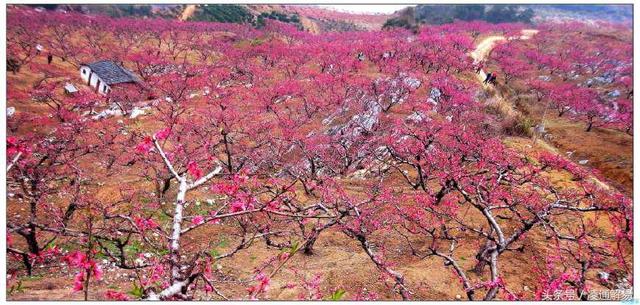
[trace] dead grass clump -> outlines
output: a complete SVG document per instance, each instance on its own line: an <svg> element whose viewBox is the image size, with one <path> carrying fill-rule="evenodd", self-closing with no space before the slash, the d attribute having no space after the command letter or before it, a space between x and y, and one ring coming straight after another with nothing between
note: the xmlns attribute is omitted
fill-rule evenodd
<svg viewBox="0 0 640 305"><path fill-rule="evenodd" d="M533 137L533 129L535 124L532 119L522 115L518 115L514 116L505 118L502 122L502 129L505 135L514 136L529 137Z"/></svg>

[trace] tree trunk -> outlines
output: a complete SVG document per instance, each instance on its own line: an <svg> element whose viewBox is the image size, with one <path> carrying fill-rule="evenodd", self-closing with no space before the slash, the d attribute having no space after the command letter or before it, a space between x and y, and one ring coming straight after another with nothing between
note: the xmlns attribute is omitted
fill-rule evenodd
<svg viewBox="0 0 640 305"><path fill-rule="evenodd" d="M491 275L491 281L495 283L499 280L498 273L497 258L498 254L498 250L493 250L491 253L490 257ZM496 295L500 288L501 287L497 285L493 285L489 290L485 296L484 300L489 301L495 298Z"/></svg>
<svg viewBox="0 0 640 305"><path fill-rule="evenodd" d="M33 267L29 258L29 255L27 254L23 254L25 255L22 255L23 260L23 264L25 265L27 271L27 275L30 276L34 275L33 274Z"/></svg>
<svg viewBox="0 0 640 305"><path fill-rule="evenodd" d="M473 270L473 272L479 275L482 274L482 273L484 269L487 264L487 262L479 253L476 257L478 261L474 267Z"/></svg>
<svg viewBox="0 0 640 305"><path fill-rule="evenodd" d="M29 249L29 253L34 255L38 255L40 251L40 248L38 244L36 232L37 228L36 226L37 208L37 204L35 201L31 201L30 206L30 218L28 226L28 232L23 235L27 243ZM28 270L31 276L31 271L32 267L31 262L26 266Z"/></svg>
<svg viewBox="0 0 640 305"><path fill-rule="evenodd" d="M477 262L472 271L477 274L480 275L489 261L489 257L487 257L487 249L491 246L491 242L487 241L479 250L477 254L476 253L476 258ZM493 232L492 228L489 232Z"/></svg>
<svg viewBox="0 0 640 305"><path fill-rule="evenodd" d="M178 193L176 199L176 203L173 221L173 227L170 242L170 259L172 284L183 280L180 273L180 244L181 226L187 189L187 182L185 177L181 177L179 181L180 183Z"/></svg>
<svg viewBox="0 0 640 305"><path fill-rule="evenodd" d="M306 255L313 255L313 247L319 235L319 231L315 230L313 230L311 234L311 235L307 241L307 242L304 247L303 253Z"/></svg>

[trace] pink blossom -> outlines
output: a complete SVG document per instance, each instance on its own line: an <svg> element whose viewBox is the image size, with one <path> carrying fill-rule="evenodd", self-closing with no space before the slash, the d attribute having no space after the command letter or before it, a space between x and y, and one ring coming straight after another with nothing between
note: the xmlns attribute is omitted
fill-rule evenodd
<svg viewBox="0 0 640 305"><path fill-rule="evenodd" d="M230 208L230 212L233 213L234 213L247 210L246 209L246 205L244 201L239 200L235 200L235 201L231 203Z"/></svg>
<svg viewBox="0 0 640 305"><path fill-rule="evenodd" d="M282 204L280 200L273 200L269 202L268 203L268 208L272 210L278 210Z"/></svg>
<svg viewBox="0 0 640 305"><path fill-rule="evenodd" d="M236 194L236 193L239 189L239 186L236 184L229 184L222 182L220 183L213 184L212 189L214 192L224 194L228 196L232 196Z"/></svg>
<svg viewBox="0 0 640 305"><path fill-rule="evenodd" d="M151 137L145 137L143 141L144 142L142 142L136 146L136 152L138 153L145 154L149 152L150 152L153 147L153 139L152 141Z"/></svg>
<svg viewBox="0 0 640 305"><path fill-rule="evenodd" d="M196 162L192 161L190 161L187 166L187 170L189 174L195 178L196 180L202 177L202 171L198 166Z"/></svg>
<svg viewBox="0 0 640 305"><path fill-rule="evenodd" d="M121 301L126 301L130 300L128 296L125 294L124 293L111 290L109 290L105 292L105 298L110 300Z"/></svg>
<svg viewBox="0 0 640 305"><path fill-rule="evenodd" d="M71 266L75 267L80 266L85 259L86 259L86 255L82 252L80 251L76 251L64 257L64 260Z"/></svg>
<svg viewBox="0 0 640 305"><path fill-rule="evenodd" d="M74 282L73 291L82 291L84 286L85 277L84 276L84 271L80 271L82 272L77 273L75 277L74 278Z"/></svg>
<svg viewBox="0 0 640 305"><path fill-rule="evenodd" d="M13 145L16 146L18 141L16 137L12 136L8 136L7 139L7 144Z"/></svg>
<svg viewBox="0 0 640 305"><path fill-rule="evenodd" d="M164 140L168 138L171 134L171 128L166 128L164 129L159 131L154 134L156 135L154 135L157 140Z"/></svg>
<svg viewBox="0 0 640 305"><path fill-rule="evenodd" d="M92 272L93 270L93 275L96 280L98 280L102 279L103 272L102 269L99 265L94 262L93 265Z"/></svg>
<svg viewBox="0 0 640 305"><path fill-rule="evenodd" d="M196 216L192 218L192 224L197 225L204 223L204 220L203 216Z"/></svg>
<svg viewBox="0 0 640 305"><path fill-rule="evenodd" d="M149 218L150 219L139 218L135 218L134 220L138 228L142 231L148 230L150 229L154 229L158 227L158 225L153 219Z"/></svg>
<svg viewBox="0 0 640 305"><path fill-rule="evenodd" d="M259 282L254 286L252 286L247 289L251 294L253 296L257 295L255 294L266 292L267 289L270 283L270 280L268 276L261 272L260 272L256 275L255 280Z"/></svg>

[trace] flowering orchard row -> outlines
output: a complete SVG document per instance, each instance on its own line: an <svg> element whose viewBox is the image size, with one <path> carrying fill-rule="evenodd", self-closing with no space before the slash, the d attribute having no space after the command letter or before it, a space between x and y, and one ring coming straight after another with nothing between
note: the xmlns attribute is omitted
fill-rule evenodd
<svg viewBox="0 0 640 305"><path fill-rule="evenodd" d="M616 128L631 134L633 123L633 87L632 82L633 73L631 31L627 28L605 24L595 26L578 23L563 23L540 27L540 32L530 40L512 40L497 47L491 55L504 74L504 83L508 85L515 83L516 94L521 95L531 94L541 106L558 115L585 122L586 131L591 131L593 127L603 127Z"/></svg>

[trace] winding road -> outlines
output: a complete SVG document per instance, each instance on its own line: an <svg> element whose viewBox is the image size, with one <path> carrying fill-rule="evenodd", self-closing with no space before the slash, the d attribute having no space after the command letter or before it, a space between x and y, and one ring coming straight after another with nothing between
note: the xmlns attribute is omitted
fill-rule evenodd
<svg viewBox="0 0 640 305"><path fill-rule="evenodd" d="M489 36L485 38L476 46L475 50L470 53L470 56L474 59L474 63L477 63L481 61L486 59L489 54L498 42L507 40L518 39L525 40L529 39L534 35L538 33L538 30L530 29L525 29L521 31L522 35L518 37L511 37L507 38L503 36L499 35ZM478 79L483 82L486 77L486 74L484 70L481 70L478 74Z"/></svg>
<svg viewBox="0 0 640 305"><path fill-rule="evenodd" d="M529 39L534 35L538 33L538 30L530 29L525 29L521 31L521 36L517 37L506 37L498 35L489 36L480 41L476 47L469 55L474 59L474 63L477 63L481 61L486 60L491 51L496 45L499 42L509 40L518 39L525 40ZM510 106L511 109L509 115L514 115L518 113L518 111L512 107L510 102L504 100L500 95L495 95L493 103L503 103ZM490 85L482 83L486 77L486 72L482 69L477 74L478 81L482 84L483 88L486 88ZM605 189L610 189L610 186L596 177L592 176L593 181ZM543 147L557 154L559 153L556 148L546 143Z"/></svg>
<svg viewBox="0 0 640 305"><path fill-rule="evenodd" d="M181 15L179 19L183 21L185 21L189 19L192 16L196 9L196 5L187 5Z"/></svg>

